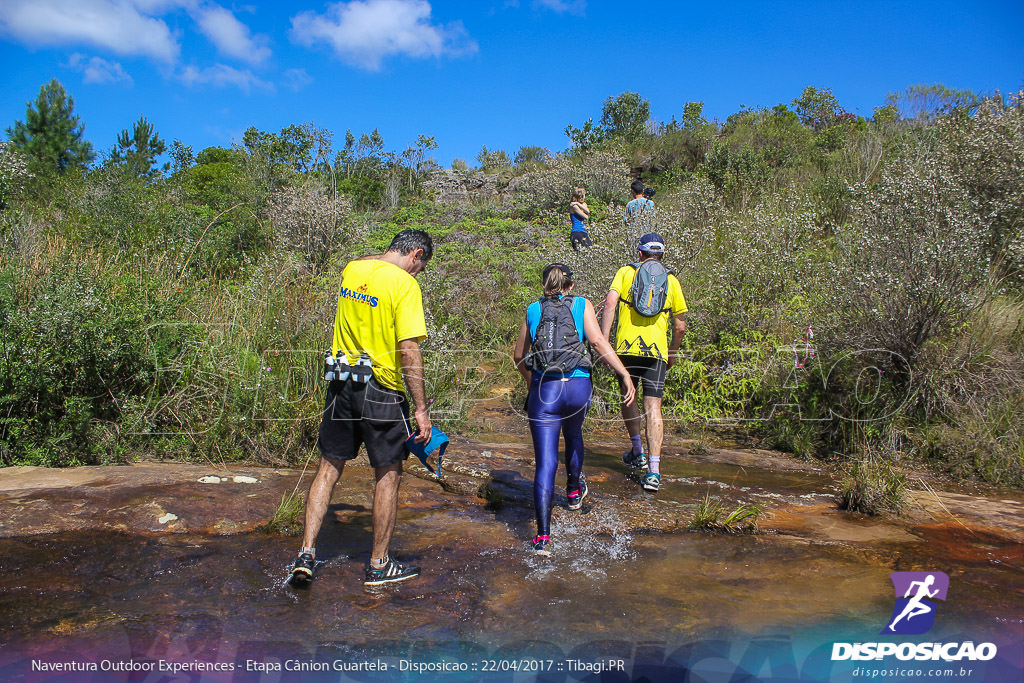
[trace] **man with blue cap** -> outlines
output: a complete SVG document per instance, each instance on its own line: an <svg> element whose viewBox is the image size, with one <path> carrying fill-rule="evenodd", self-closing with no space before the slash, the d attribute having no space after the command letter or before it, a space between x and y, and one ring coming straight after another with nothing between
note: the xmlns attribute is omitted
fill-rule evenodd
<svg viewBox="0 0 1024 683"><path fill-rule="evenodd" d="M613 322L617 320L614 348L638 389L642 385L644 397L643 405L646 416L647 452L643 448L641 430L642 418L636 401L630 404L623 403L622 412L632 446L623 456L624 463L634 469L648 468L641 484L645 490L656 492L661 487L660 459L664 433L664 427L661 408L667 370L673 365L685 331L686 304L678 279L661 264L665 253L665 239L659 234L651 231L640 238L637 248L639 260L618 270L606 299L602 321L602 332L610 342Z"/></svg>

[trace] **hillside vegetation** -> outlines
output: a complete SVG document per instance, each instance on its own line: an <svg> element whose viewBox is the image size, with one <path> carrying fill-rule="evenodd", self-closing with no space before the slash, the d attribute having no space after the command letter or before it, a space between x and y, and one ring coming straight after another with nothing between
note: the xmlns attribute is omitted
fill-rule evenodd
<svg viewBox="0 0 1024 683"><path fill-rule="evenodd" d="M644 98L628 92L605 101L599 121L567 126L569 149L482 150L475 167L456 159L448 176L491 181L495 192L447 198L430 191L433 139L423 136L402 151L388 151L379 133L347 135L339 151L330 132L305 123L273 133L250 129L239 146L194 151L179 140L166 146L144 118L105 156L56 161L13 129L0 157L0 463L65 466L126 461L139 457L241 459L270 464L301 463L314 447L324 387L319 376L345 260L382 250L401 228L425 228L435 239L436 255L422 279L430 335L425 347L434 417L446 430L470 429L464 417L473 402L519 384L509 356L526 304L538 296L540 267L561 259L577 272L577 289L598 304L641 233L655 229L669 240L668 264L681 280L690 310L682 358L669 374L665 413L681 435L721 430L808 458L838 459L865 481L921 463L953 477L1024 486L1024 297L1024 110L1021 95L980 97L931 85L892 95L870 120L845 112L829 91L808 88L789 104L738 111L723 122L705 120L700 102L686 103L679 121L653 122ZM569 248L567 206L574 185L586 187L594 248L577 255ZM621 212L634 176L656 189L657 212L642 224L624 225ZM612 377L601 372L593 417L616 412ZM166 148L172 162L160 169L155 161Z"/></svg>

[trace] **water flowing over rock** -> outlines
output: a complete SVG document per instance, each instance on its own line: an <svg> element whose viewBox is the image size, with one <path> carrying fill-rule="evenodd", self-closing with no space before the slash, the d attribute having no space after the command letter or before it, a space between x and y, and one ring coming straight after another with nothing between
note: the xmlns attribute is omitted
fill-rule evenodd
<svg viewBox="0 0 1024 683"><path fill-rule="evenodd" d="M446 478L439 483L414 460L407 465L392 552L423 567L419 579L370 592L361 585L371 539L372 472L363 456L346 466L327 513L318 544L316 579L308 590L294 590L284 581L300 540L261 531L285 495L308 488L311 470L163 463L53 470L10 467L0 478L0 612L7 614L0 665L23 666L24 654L95 650L133 656L170 657L187 641L187 658L211 661L328 656L347 661L420 648L424 657L454 647L457 655L502 652L526 640L566 656L599 642L618 642L635 659L641 643L683 643L714 638L745 639L768 633L878 632L892 607L891 571L945 570L957 587L957 598L942 605L944 621L935 638L968 631L974 639L1007 638L1007 625L1023 613L1024 525L1020 496L918 491L911 515L901 519L868 518L838 511L833 501L836 483L828 471L765 451L713 450L696 456L671 443L662 460L663 486L657 496L644 492L620 462L621 438L602 434L588 441L586 468L591 493L580 512L566 510L563 475L557 479L550 558L531 553L533 452L519 437L493 441L455 439L446 456ZM686 530L699 501L707 495L766 507L757 534L712 534Z"/></svg>

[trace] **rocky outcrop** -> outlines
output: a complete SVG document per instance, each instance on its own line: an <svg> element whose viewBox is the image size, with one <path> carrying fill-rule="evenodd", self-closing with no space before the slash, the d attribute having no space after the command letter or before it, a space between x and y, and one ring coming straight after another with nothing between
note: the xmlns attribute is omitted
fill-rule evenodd
<svg viewBox="0 0 1024 683"><path fill-rule="evenodd" d="M432 171L429 178L425 181L424 186L433 196L436 203L445 204L485 203L503 205L511 202L514 180L510 172L487 174L481 171L462 172L444 169Z"/></svg>

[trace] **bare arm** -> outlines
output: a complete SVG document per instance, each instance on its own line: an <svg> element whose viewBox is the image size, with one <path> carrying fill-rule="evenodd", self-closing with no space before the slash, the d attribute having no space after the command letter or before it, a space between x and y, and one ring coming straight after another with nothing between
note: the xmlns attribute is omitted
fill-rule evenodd
<svg viewBox="0 0 1024 683"><path fill-rule="evenodd" d="M686 324L684 314L673 315L673 333L668 355L667 363L667 367L671 368L676 359L676 353L681 345L686 328Z"/></svg>
<svg viewBox="0 0 1024 683"><path fill-rule="evenodd" d="M398 350L400 355L402 376L415 405L414 415L416 419L419 431L416 441L420 443L427 443L431 437L432 426L429 416L425 392L423 364L420 348L417 340L411 339L398 342Z"/></svg>
<svg viewBox="0 0 1024 683"><path fill-rule="evenodd" d="M526 367L525 359L529 337L529 329L525 319L520 330L519 336L514 347L513 358L517 369L529 385L531 378L531 373L530 369Z"/></svg>
<svg viewBox="0 0 1024 683"><path fill-rule="evenodd" d="M599 359L611 367L620 378L625 390L623 394L623 403L629 405L634 402L636 394L635 387L628 372L614 351L610 343L603 334L599 326L593 306L589 300L585 300L584 329L587 339L597 351Z"/></svg>
<svg viewBox="0 0 1024 683"><path fill-rule="evenodd" d="M601 332L606 340L611 341L610 332L615 316L620 296L618 292L614 290L610 290L606 298L604 309L602 313Z"/></svg>
<svg viewBox="0 0 1024 683"><path fill-rule="evenodd" d="M572 202L570 205L570 211L581 218L585 219L589 218L590 213L588 205L586 203L578 202Z"/></svg>

